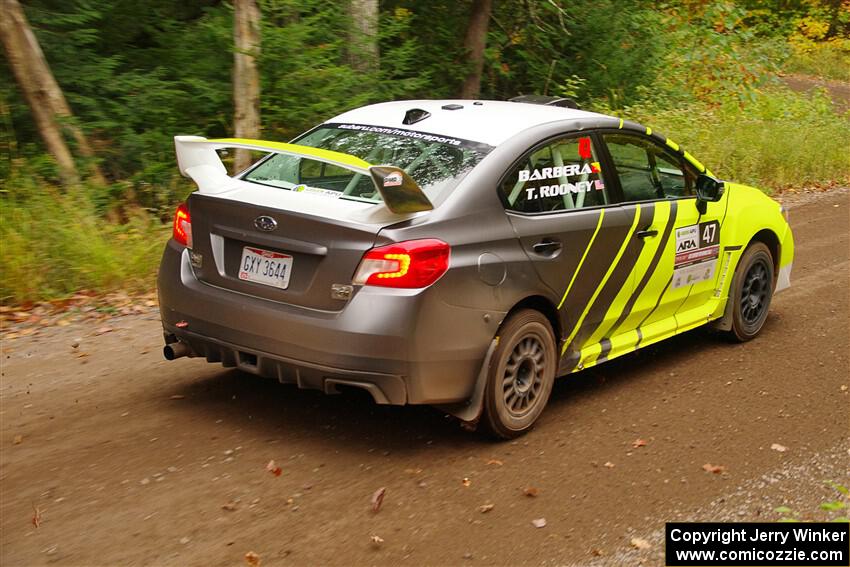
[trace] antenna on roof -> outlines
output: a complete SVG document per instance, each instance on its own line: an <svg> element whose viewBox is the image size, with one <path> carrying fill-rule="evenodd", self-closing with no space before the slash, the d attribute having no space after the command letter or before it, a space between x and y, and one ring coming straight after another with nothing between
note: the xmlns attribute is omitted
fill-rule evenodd
<svg viewBox="0 0 850 567"><path fill-rule="evenodd" d="M403 124L408 125L416 123L429 117L431 114L424 110L415 108L407 111L403 120Z"/></svg>
<svg viewBox="0 0 850 567"><path fill-rule="evenodd" d="M575 109L580 109L579 105L572 99L568 98L542 95L521 95L509 99L510 102L547 105Z"/></svg>

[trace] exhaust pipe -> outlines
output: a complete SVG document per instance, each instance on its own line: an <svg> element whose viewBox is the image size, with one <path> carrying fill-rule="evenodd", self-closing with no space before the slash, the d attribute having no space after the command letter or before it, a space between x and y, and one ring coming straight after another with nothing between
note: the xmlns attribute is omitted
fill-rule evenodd
<svg viewBox="0 0 850 567"><path fill-rule="evenodd" d="M195 354L189 346L182 342L174 342L176 343L166 344L163 349L163 354L165 359L170 361L179 358L187 356L195 356Z"/></svg>

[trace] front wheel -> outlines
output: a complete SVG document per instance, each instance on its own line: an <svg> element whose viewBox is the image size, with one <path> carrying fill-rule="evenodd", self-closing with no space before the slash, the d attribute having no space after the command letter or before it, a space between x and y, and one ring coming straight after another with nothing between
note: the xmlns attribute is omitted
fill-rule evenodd
<svg viewBox="0 0 850 567"><path fill-rule="evenodd" d="M732 302L732 328L726 335L735 341L744 342L752 339L760 332L766 320L774 289L774 266L772 256L767 246L759 241L747 248L742 257L736 270L729 297Z"/></svg>
<svg viewBox="0 0 850 567"><path fill-rule="evenodd" d="M503 325L499 335L499 342L493 354L484 395L484 408L483 423L492 434L503 439L514 438L528 431L541 414L550 396L558 362L554 333L548 319L536 310L526 309L511 315Z"/></svg>

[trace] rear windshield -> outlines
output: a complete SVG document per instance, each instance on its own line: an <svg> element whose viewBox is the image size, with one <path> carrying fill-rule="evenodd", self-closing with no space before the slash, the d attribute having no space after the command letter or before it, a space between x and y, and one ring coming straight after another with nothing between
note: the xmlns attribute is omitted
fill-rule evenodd
<svg viewBox="0 0 850 567"><path fill-rule="evenodd" d="M355 156L373 165L392 165L404 169L418 184L433 203L443 200L463 178L493 148L483 144L408 130L351 124L328 124L313 130L295 140L296 144L331 150ZM260 162L241 178L245 180L288 190L323 194L329 197L378 203L382 200L370 177L341 167L305 158L282 154L273 154Z"/></svg>

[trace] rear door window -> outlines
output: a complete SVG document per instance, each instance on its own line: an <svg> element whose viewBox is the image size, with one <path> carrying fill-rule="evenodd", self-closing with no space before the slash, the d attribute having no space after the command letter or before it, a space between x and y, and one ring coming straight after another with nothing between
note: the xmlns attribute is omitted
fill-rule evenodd
<svg viewBox="0 0 850 567"><path fill-rule="evenodd" d="M557 139L529 152L508 174L500 187L500 193L509 210L525 213L546 213L606 205L610 203L609 195L602 176L598 153L590 136Z"/></svg>

